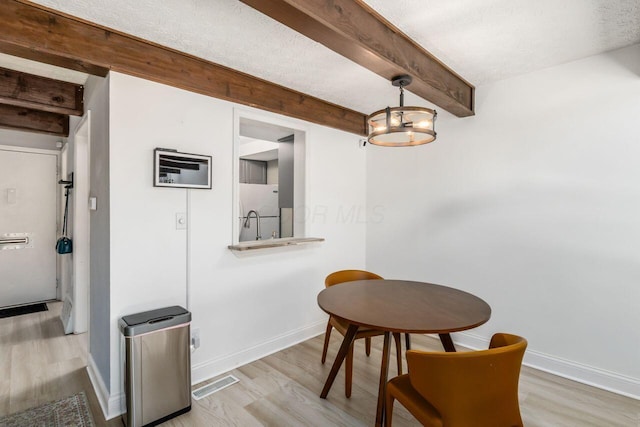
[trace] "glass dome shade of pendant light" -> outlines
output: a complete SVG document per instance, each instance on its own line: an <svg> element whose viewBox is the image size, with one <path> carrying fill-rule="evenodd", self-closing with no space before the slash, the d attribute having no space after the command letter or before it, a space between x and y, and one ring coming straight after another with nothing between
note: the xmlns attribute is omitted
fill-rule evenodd
<svg viewBox="0 0 640 427"><path fill-rule="evenodd" d="M374 145L396 147L413 146L426 144L436 140L435 123L437 115L436 111L427 108L417 107L408 107L400 106L377 111L367 117L368 131L368 142Z"/></svg>

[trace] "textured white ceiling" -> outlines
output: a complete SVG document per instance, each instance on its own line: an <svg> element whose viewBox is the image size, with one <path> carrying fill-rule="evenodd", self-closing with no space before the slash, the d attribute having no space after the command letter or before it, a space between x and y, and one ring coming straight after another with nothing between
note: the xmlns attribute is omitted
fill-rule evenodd
<svg viewBox="0 0 640 427"><path fill-rule="evenodd" d="M477 86L632 44L640 43L640 0L450 0L365 0L368 4L467 80ZM236 0L75 0L35 0L44 5L128 33L159 43L365 113L397 103L397 91L387 81L315 42L276 22ZM407 103L426 104L409 93Z"/></svg>
<svg viewBox="0 0 640 427"><path fill-rule="evenodd" d="M640 0L456 0L452 1L420 0L389 1L383 0L365 0L368 4L392 23L458 73L477 86L626 46L640 42Z"/></svg>

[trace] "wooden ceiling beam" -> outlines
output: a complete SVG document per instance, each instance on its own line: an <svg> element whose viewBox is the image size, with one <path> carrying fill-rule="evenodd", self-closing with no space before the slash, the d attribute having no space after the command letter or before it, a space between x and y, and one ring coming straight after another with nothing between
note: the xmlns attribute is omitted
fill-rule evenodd
<svg viewBox="0 0 640 427"><path fill-rule="evenodd" d="M13 0L0 0L0 52L6 53L94 74L91 70L112 70L214 97L250 106L361 135L365 134L365 115L360 113L214 63L122 33L28 2Z"/></svg>
<svg viewBox="0 0 640 427"><path fill-rule="evenodd" d="M55 113L35 110L13 105L0 104L0 127L22 131L43 133L53 135L64 137L68 137L69 133L69 116L64 114Z"/></svg>
<svg viewBox="0 0 640 427"><path fill-rule="evenodd" d="M423 98L460 117L474 115L474 87L403 33L362 1L358 0L240 0L244 3L267 15L285 25L389 80L398 75L407 74L412 75L413 81L407 90Z"/></svg>
<svg viewBox="0 0 640 427"><path fill-rule="evenodd" d="M66 82L29 74L0 67L0 103L23 107L38 110L70 115L82 116L84 114L83 97L84 89L82 85Z"/></svg>

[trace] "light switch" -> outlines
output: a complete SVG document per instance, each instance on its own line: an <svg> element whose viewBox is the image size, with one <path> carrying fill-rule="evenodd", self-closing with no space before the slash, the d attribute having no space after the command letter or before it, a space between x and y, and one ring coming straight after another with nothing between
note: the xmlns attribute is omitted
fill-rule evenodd
<svg viewBox="0 0 640 427"><path fill-rule="evenodd" d="M186 229L187 227L187 217L186 213L176 213L176 229L179 230Z"/></svg>
<svg viewBox="0 0 640 427"><path fill-rule="evenodd" d="M15 188L10 188L8 189L7 190L7 203L11 205L12 204L16 204L16 194L17 192Z"/></svg>
<svg viewBox="0 0 640 427"><path fill-rule="evenodd" d="M93 211L97 210L97 198L95 197L90 197L89 200L89 209Z"/></svg>

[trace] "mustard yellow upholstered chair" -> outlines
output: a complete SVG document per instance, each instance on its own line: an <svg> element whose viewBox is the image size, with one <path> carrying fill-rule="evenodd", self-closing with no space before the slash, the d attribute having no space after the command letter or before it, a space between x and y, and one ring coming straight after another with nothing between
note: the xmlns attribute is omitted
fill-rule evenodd
<svg viewBox="0 0 640 427"><path fill-rule="evenodd" d="M392 379L388 382L386 392L386 426L391 427L394 400L397 400L425 426L459 427L505 427L522 426L518 397L518 385L521 365L527 344L524 338L514 335L498 333L492 337L488 350L452 353L440 352L429 352L410 350L406 352L409 373Z"/></svg>
<svg viewBox="0 0 640 427"><path fill-rule="evenodd" d="M363 270L340 270L328 275L325 280L325 285L327 288L336 284L359 280L370 280L383 279L379 275ZM329 341L332 329L334 328L344 336L346 333L349 324L340 319L330 316L327 324L321 361L324 365L326 359ZM353 353L353 345L352 345L345 359L345 396L350 398L352 389ZM385 332L366 328L360 328L356 334L355 339L365 338L365 351L367 356L370 356L371 346L371 337L376 336L383 335ZM396 347L398 374L402 374L402 364L400 334L394 333Z"/></svg>

